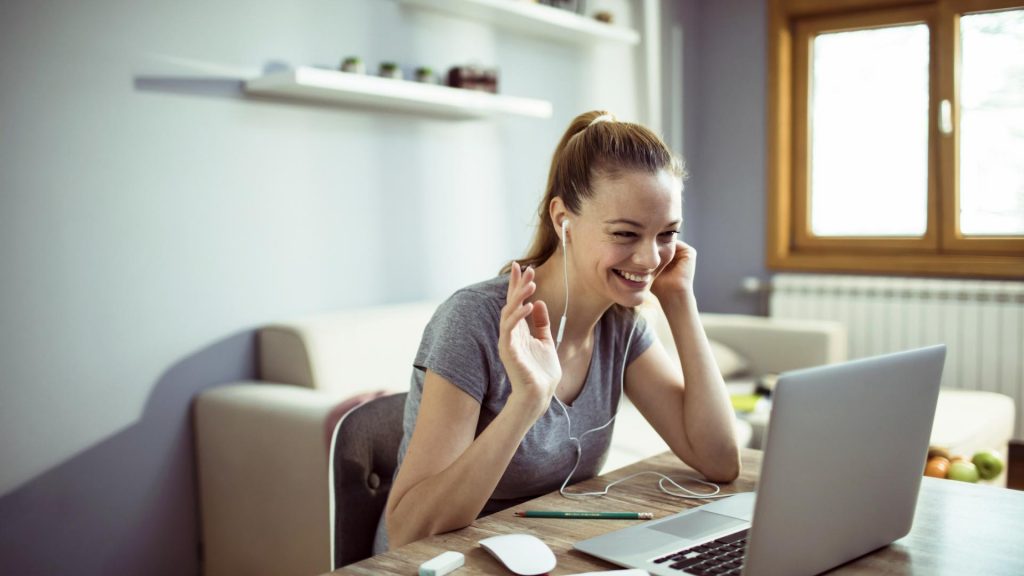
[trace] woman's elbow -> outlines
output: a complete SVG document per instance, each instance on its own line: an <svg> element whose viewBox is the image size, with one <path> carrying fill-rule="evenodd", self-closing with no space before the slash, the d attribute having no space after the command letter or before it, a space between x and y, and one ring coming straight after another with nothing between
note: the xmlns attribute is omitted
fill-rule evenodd
<svg viewBox="0 0 1024 576"><path fill-rule="evenodd" d="M470 525L473 521L463 522L459 519L453 523L450 518L447 522L437 518L429 520L424 523L418 523L409 519L402 519L400 514L386 513L385 518L385 527L388 537L388 548L392 549L438 534L463 528Z"/></svg>
<svg viewBox="0 0 1024 576"><path fill-rule="evenodd" d="M387 520L386 530L388 537L388 548L392 550L431 535L430 530L411 530L409 525L391 520Z"/></svg>
<svg viewBox="0 0 1024 576"><path fill-rule="evenodd" d="M429 525L419 525L406 519L401 518L399 514L387 514L385 517L385 527L388 538L388 549L395 549L433 534Z"/></svg>
<svg viewBox="0 0 1024 576"><path fill-rule="evenodd" d="M730 483L736 480L739 476L741 472L741 465L737 462L705 473L706 478L710 481L717 483Z"/></svg>
<svg viewBox="0 0 1024 576"><path fill-rule="evenodd" d="M699 467L698 470L707 480L717 483L730 483L736 480L742 472L742 467L740 455L738 450L725 454L720 454L705 461L703 466Z"/></svg>
<svg viewBox="0 0 1024 576"><path fill-rule="evenodd" d="M430 535L428 526L417 526L407 518L402 518L401 514L389 509L385 514L385 530L387 534L388 544L388 549L395 549L422 538Z"/></svg>
<svg viewBox="0 0 1024 576"><path fill-rule="evenodd" d="M679 451L673 450L677 457L696 471L708 481L718 483L730 483L737 479L742 472L742 468L738 451L732 455L720 454L711 457L701 458L691 454L685 455Z"/></svg>

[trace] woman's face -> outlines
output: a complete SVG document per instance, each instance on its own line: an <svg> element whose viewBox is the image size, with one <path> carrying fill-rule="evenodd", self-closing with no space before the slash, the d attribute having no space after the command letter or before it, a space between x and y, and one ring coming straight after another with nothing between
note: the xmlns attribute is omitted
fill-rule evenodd
<svg viewBox="0 0 1024 576"><path fill-rule="evenodd" d="M653 174L637 171L622 172L615 179L600 175L592 182L594 195L582 203L580 215L570 215L569 246L569 263L588 294L622 306L631 307L641 304L654 279L672 259L681 221L681 182L666 170Z"/></svg>

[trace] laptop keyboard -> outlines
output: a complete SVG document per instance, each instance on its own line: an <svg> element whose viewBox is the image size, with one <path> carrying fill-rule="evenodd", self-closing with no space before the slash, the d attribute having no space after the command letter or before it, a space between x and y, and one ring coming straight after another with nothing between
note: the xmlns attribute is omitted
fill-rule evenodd
<svg viewBox="0 0 1024 576"><path fill-rule="evenodd" d="M713 575L741 575L747 540L748 530L744 530L703 544L689 548L655 559L653 563L665 565L669 568L687 572L696 576Z"/></svg>

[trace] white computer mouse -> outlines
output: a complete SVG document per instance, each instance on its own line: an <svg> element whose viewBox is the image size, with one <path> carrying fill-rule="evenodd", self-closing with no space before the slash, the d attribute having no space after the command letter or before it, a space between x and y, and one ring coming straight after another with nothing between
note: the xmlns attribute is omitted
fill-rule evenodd
<svg viewBox="0 0 1024 576"><path fill-rule="evenodd" d="M478 542L481 545L511 571L521 576L533 576L547 573L554 569L557 561L555 555L545 543L533 535L523 534L510 534L491 537Z"/></svg>

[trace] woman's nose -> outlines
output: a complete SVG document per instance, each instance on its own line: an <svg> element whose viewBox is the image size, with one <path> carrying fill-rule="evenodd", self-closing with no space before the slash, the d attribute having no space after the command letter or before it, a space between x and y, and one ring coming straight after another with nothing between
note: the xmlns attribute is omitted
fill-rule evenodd
<svg viewBox="0 0 1024 576"><path fill-rule="evenodd" d="M634 260L637 265L649 270L653 270L657 268L661 261L659 252L657 242L645 242L634 254Z"/></svg>

